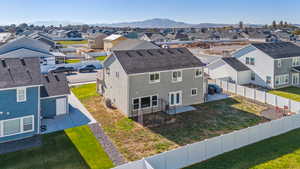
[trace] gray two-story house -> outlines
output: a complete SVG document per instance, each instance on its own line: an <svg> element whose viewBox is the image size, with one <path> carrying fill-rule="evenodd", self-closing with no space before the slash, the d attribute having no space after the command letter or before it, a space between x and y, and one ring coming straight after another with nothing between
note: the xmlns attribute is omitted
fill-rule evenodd
<svg viewBox="0 0 300 169"><path fill-rule="evenodd" d="M104 61L104 69L99 73L98 80L98 92L103 95L105 99L109 101L127 116L131 117L136 115L139 113L145 114L160 111L166 111L172 108L178 107L177 108L190 105L203 103L207 84L205 79L204 81L203 70L204 64L194 56L185 48L176 48L172 49L151 49L119 51L114 51L112 55Z"/></svg>

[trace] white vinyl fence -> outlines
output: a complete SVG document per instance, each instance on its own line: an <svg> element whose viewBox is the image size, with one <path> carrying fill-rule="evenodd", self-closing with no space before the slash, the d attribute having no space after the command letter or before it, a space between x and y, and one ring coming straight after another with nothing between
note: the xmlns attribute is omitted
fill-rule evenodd
<svg viewBox="0 0 300 169"><path fill-rule="evenodd" d="M276 107L283 108L287 108L292 112L296 113L300 113L300 102L298 102L285 98L262 91L247 87L238 85L234 83L231 83L227 81L217 80L215 80L215 84L221 87L222 87L223 91L228 92L242 96L251 99L267 104L272 105Z"/></svg>
<svg viewBox="0 0 300 169"><path fill-rule="evenodd" d="M295 115L283 117L283 118L264 123L251 127L236 131L216 137L199 142L191 144L169 151L126 164L113 168L115 169L178 169L192 165L222 154L242 147L248 145L261 141L268 138L282 134L295 129L300 128L300 114L295 114Z"/></svg>

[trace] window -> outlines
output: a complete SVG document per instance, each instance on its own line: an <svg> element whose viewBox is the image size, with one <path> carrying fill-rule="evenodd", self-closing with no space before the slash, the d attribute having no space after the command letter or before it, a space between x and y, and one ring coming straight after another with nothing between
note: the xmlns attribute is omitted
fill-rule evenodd
<svg viewBox="0 0 300 169"><path fill-rule="evenodd" d="M17 88L17 102L25 102L26 100L26 88Z"/></svg>
<svg viewBox="0 0 300 169"><path fill-rule="evenodd" d="M255 79L255 73L253 72L251 72L251 80L254 81Z"/></svg>
<svg viewBox="0 0 300 169"><path fill-rule="evenodd" d="M105 71L106 69L106 74L109 75L110 75L110 68L106 68Z"/></svg>
<svg viewBox="0 0 300 169"><path fill-rule="evenodd" d="M267 84L271 84L271 79L273 79L269 76L266 77L266 82Z"/></svg>
<svg viewBox="0 0 300 169"><path fill-rule="evenodd" d="M278 85L284 85L289 83L289 75L287 74L285 75L280 75L275 77L275 84Z"/></svg>
<svg viewBox="0 0 300 169"><path fill-rule="evenodd" d="M141 98L141 108L147 108L151 106L151 97L145 97Z"/></svg>
<svg viewBox="0 0 300 169"><path fill-rule="evenodd" d="M181 105L182 101L182 92L180 91L176 91L178 92L173 92L169 93L169 102L170 106L172 106Z"/></svg>
<svg viewBox="0 0 300 169"><path fill-rule="evenodd" d="M182 71L175 71L173 72L172 73L172 81L174 82L178 82L182 81Z"/></svg>
<svg viewBox="0 0 300 169"><path fill-rule="evenodd" d="M292 59L292 66L300 66L300 57L295 57L293 58Z"/></svg>
<svg viewBox="0 0 300 169"><path fill-rule="evenodd" d="M157 96L152 96L152 107L154 107L158 106L158 96L156 95Z"/></svg>
<svg viewBox="0 0 300 169"><path fill-rule="evenodd" d="M255 65L255 58L251 57L253 58L250 58L250 65Z"/></svg>
<svg viewBox="0 0 300 169"><path fill-rule="evenodd" d="M119 72L115 72L116 76L116 78L119 78Z"/></svg>
<svg viewBox="0 0 300 169"><path fill-rule="evenodd" d="M24 132L28 131L32 131L33 129L33 118L31 117L25 117L27 118L23 118L23 130Z"/></svg>
<svg viewBox="0 0 300 169"><path fill-rule="evenodd" d="M139 104L140 106L139 102L139 98L135 98L137 99L133 99L133 109L135 110L139 109Z"/></svg>
<svg viewBox="0 0 300 169"><path fill-rule="evenodd" d="M192 90L191 88L191 96L196 96L197 94L197 88L193 88Z"/></svg>
<svg viewBox="0 0 300 169"><path fill-rule="evenodd" d="M196 69L195 74L195 78L203 77L202 76L202 70L200 69Z"/></svg>
<svg viewBox="0 0 300 169"><path fill-rule="evenodd" d="M160 82L160 74L158 73L150 73L150 83L155 83Z"/></svg>
<svg viewBox="0 0 300 169"><path fill-rule="evenodd" d="M248 57L246 57L246 64L250 64L250 58Z"/></svg>
<svg viewBox="0 0 300 169"><path fill-rule="evenodd" d="M20 119L16 119L12 120L8 120L3 122L3 132L4 136L7 136L17 134L21 132L20 123Z"/></svg>
<svg viewBox="0 0 300 169"><path fill-rule="evenodd" d="M280 68L281 66L282 65L281 60L277 60L277 67Z"/></svg>

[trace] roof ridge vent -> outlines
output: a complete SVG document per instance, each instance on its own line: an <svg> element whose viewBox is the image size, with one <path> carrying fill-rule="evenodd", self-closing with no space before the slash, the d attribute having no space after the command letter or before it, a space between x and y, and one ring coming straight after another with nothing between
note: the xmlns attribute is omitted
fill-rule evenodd
<svg viewBox="0 0 300 169"><path fill-rule="evenodd" d="M160 50L158 50L158 52L160 55L164 55L164 53Z"/></svg>
<svg viewBox="0 0 300 169"><path fill-rule="evenodd" d="M182 54L185 53L180 49L179 48L176 50Z"/></svg>
<svg viewBox="0 0 300 169"><path fill-rule="evenodd" d="M20 60L23 66L27 66L26 65L24 58L21 58Z"/></svg>
<svg viewBox="0 0 300 169"><path fill-rule="evenodd" d="M54 76L57 82L58 81L59 82L60 81L59 77L55 74Z"/></svg>
<svg viewBox="0 0 300 169"><path fill-rule="evenodd" d="M153 56L153 53L151 52L149 51L151 50L146 50L149 55Z"/></svg>
<svg viewBox="0 0 300 169"><path fill-rule="evenodd" d="M140 51L136 51L136 52L139 56L143 56L143 55Z"/></svg>
<svg viewBox="0 0 300 169"><path fill-rule="evenodd" d="M6 62L3 58L1 61L3 67L6 68L7 66Z"/></svg>
<svg viewBox="0 0 300 169"><path fill-rule="evenodd" d="M126 55L128 55L129 57L133 57L132 56L127 50Z"/></svg>

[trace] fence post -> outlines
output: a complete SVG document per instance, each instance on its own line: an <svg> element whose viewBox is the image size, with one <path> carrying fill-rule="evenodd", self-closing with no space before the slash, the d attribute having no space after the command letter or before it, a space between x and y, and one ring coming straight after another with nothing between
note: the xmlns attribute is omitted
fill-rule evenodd
<svg viewBox="0 0 300 169"><path fill-rule="evenodd" d="M291 108L292 102L291 104L291 99L289 99L288 105L289 103L288 108L291 113Z"/></svg>

